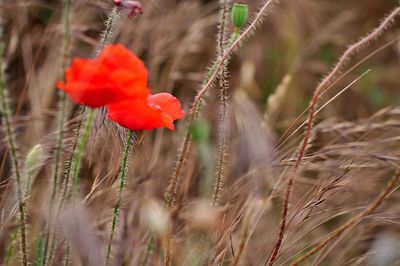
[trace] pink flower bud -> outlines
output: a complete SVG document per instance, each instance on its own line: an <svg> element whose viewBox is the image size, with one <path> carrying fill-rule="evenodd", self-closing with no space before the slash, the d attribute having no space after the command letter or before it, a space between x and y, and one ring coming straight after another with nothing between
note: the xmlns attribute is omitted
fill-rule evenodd
<svg viewBox="0 0 400 266"><path fill-rule="evenodd" d="M129 10L128 17L131 19L136 17L141 14L143 14L143 9L142 5L139 1L127 0L113 0L115 5L120 8L123 9L127 9Z"/></svg>

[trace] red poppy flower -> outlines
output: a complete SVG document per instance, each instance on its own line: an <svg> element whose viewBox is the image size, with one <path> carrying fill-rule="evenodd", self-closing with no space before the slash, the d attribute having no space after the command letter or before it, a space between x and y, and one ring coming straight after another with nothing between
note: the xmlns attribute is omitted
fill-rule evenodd
<svg viewBox="0 0 400 266"><path fill-rule="evenodd" d="M143 62L128 50L121 45L107 45L97 59L74 59L71 67L66 70L66 83L62 82L58 82L57 87L65 91L76 103L86 105L93 108L106 106L109 112L108 116L112 120L123 126L132 130L149 130L161 127L166 127L170 129L174 129L174 120L182 118L184 114L179 101L175 97L168 93L162 93L151 95L151 91L147 88L147 78L148 74Z"/></svg>
<svg viewBox="0 0 400 266"><path fill-rule="evenodd" d="M145 100L138 98L132 100L128 100L111 104L108 105L108 117L122 126L134 130L149 130L162 127L168 128L172 130L175 128L173 122L178 119L182 118L184 114L183 110L181 109L181 105L178 99L168 93L158 93L160 94L151 95Z"/></svg>
<svg viewBox="0 0 400 266"><path fill-rule="evenodd" d="M97 59L74 59L70 68L66 69L66 83L62 82L58 82L57 87L65 91L76 103L86 105L93 108L99 107L130 98L146 98L151 93L147 87L147 70L143 62L132 53L121 45L107 45Z"/></svg>

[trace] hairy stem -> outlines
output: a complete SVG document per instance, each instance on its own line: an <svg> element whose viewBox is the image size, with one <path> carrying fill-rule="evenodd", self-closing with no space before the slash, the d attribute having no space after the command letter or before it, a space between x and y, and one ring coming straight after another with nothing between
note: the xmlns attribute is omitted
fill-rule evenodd
<svg viewBox="0 0 400 266"><path fill-rule="evenodd" d="M223 68L221 68L218 78L218 87L219 109L219 117L218 140L217 165L216 164L215 181L214 192L212 201L212 205L217 205L220 194L222 190L224 175L224 171L226 152L227 128L226 124L227 100L227 91L228 87L227 76L227 67L228 61L224 61L226 62ZM225 50L226 34L225 35L227 18L228 9L228 5L226 0L222 0L220 3L221 6L220 11L220 17L218 37L218 54L221 59Z"/></svg>
<svg viewBox="0 0 400 266"><path fill-rule="evenodd" d="M53 175L52 186L52 190L50 198L50 207L48 221L48 226L46 236L44 252L45 254L45 258L43 264L47 264L46 263L48 257L48 264L51 264L52 259L54 250L56 234L56 228L53 228L53 213L54 203L57 191L60 168L61 154L62 154L64 139L64 124L66 113L66 108L67 104L65 92L59 91L60 96L59 107L58 121L59 125L58 133L56 150L55 154ZM70 0L63 0L63 16L64 30L63 37L62 60L62 72L64 72L69 60L69 54L68 52L71 38L70 33L70 7L71 3ZM50 244L50 250L48 248Z"/></svg>
<svg viewBox="0 0 400 266"><path fill-rule="evenodd" d="M7 95L5 73L4 74L5 65L3 61L4 45L1 39L0 42L0 101L2 117L2 123L5 127L5 133L7 140L7 146L10 153L11 160L12 164L12 168L16 181L16 187L18 200L19 218L19 224L21 239L20 243L22 262L24 266L28 265L26 242L25 200L24 200L20 169L19 170L20 165L19 160L15 137L14 134L14 130L11 119L11 110L9 104L9 99ZM1 24L0 33L0 38L2 38L2 26Z"/></svg>
<svg viewBox="0 0 400 266"><path fill-rule="evenodd" d="M114 208L113 216L110 234L108 240L107 248L106 253L106 266L110 265L111 254L112 244L119 216L119 211L122 200L122 194L124 190L126 184L126 180L128 168L128 164L130 152L132 147L133 141L134 132L131 130L129 130L127 139L125 145L123 156L121 163L121 168L119 177L120 181L119 186L118 197L117 202Z"/></svg>

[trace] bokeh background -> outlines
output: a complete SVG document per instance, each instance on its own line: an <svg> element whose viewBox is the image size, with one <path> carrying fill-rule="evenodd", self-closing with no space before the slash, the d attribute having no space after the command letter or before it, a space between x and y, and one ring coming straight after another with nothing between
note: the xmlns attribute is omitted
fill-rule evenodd
<svg viewBox="0 0 400 266"><path fill-rule="evenodd" d="M387 13L399 5L396 0L299 0L291 1L281 0L272 7L263 21L232 57L229 67L229 131L225 186L219 208L212 208L208 205L213 189L218 126L218 100L215 88L207 93L199 118L192 129L193 143L182 177L183 181L177 200L174 251L177 265L229 265L234 261L245 234L246 241L241 260L241 265L264 265L277 235L285 184L275 186L281 178L287 177L285 167L293 164L295 152L302 138L302 128L286 139L307 117L302 113L307 107L318 83L329 71L347 47L375 28ZM400 121L399 66L400 61L399 22L395 21L385 34L351 59L350 66L375 53L333 86L321 99L320 107L362 74L361 79L327 105L318 115L312 134L312 142L301 169L290 206L288 235L277 265L289 265L289 260L301 254L301 249L324 236L364 208L385 187L385 182L398 166L400 153L398 137ZM17 1L3 0L1 6L3 16L6 72L21 158L36 144L42 144L45 150L29 201L30 239L32 248L46 221L47 200L57 133L58 94L54 83L62 78L62 1ZM132 20L123 15L113 34L113 42L121 43L144 60L150 74L149 86L154 92L169 91L180 99L187 113L215 56L219 1L143 0L144 14ZM116 245L115 265L140 265L149 239L149 219L162 220L154 210L163 210L163 200L185 132L185 122L179 121L175 132L160 130L146 132L132 154L127 186ZM85 151L80 183L84 210L73 210L61 225L81 252L75 252L74 264L93 265L93 259L85 251L103 247L106 238L116 191L122 142L119 131L110 121L102 126L99 118ZM400 256L390 248L400 246L399 213L400 193L394 192L377 214L370 216L342 240L314 261L317 265L393 265ZM94 57L107 13L113 6L112 0L75 0L71 8L71 34L70 57ZM0 135L1 206L4 214L8 214L13 202L13 184L4 135ZM74 133L73 128L79 118L79 107L69 103L64 157L70 152ZM15 223L4 218L1 224L1 257L5 257L5 250ZM160 265L162 260L163 233L155 241L148 265ZM251 14L257 12L263 1L247 0ZM384 246L387 253L382 259L377 255ZM58 244L57 255L63 255L62 243ZM79 234L73 222L81 225ZM73 220L78 213L82 218Z"/></svg>

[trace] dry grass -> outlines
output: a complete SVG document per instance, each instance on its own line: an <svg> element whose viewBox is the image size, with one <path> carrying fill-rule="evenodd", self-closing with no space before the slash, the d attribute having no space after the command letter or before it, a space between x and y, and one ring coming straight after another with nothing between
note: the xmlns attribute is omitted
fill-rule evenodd
<svg viewBox="0 0 400 266"><path fill-rule="evenodd" d="M302 262L302 265L397 265L400 261L396 246L400 246L398 174L400 159L399 57L399 10L397 1L357 0L241 1L248 3L253 18L238 40L228 47L221 45L233 30L229 22L223 27L217 27L221 18L220 5L231 1L194 1L151 0L142 1L145 13L132 21L123 13L114 27L111 42L122 43L145 61L150 73L150 86L153 91L170 91L182 101L188 119L177 123L176 131L159 130L136 133L129 163L126 188L120 201L118 195L122 155L126 132L104 118L101 110L96 110L94 123L83 156L79 174L78 205L68 199L60 205L64 173L57 181L55 200L50 202L59 131L63 127L60 172L64 172L76 139L76 126L85 121L81 108L67 101L64 122L60 125L60 99L54 85L62 76L63 60L76 56L95 57L106 17L112 6L112 1L89 0L71 1L70 45L63 56L63 1L16 1L2 0L0 4L4 49L1 62L5 64L6 87L10 96L11 122L17 146L19 169L24 183L27 175L23 167L28 152L39 143L44 149L34 163L32 188L26 197L18 197L16 180L3 111L0 138L0 261L5 265L21 265L20 237L15 233L19 227L18 202L25 202L27 259L34 265L42 265L40 252L47 233L56 232L54 256L47 264L64 265L67 253L71 265L104 265L114 206L119 204L119 220L112 243L112 265L229 265L289 265ZM376 29L391 11L393 18L379 37L367 42L353 54L340 57L349 45ZM54 221L49 213L52 205L57 210ZM216 72L207 75L208 67ZM338 61L340 67L331 69ZM184 139L187 146L182 153Z"/></svg>

